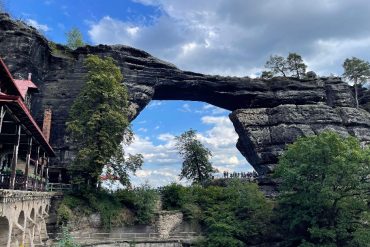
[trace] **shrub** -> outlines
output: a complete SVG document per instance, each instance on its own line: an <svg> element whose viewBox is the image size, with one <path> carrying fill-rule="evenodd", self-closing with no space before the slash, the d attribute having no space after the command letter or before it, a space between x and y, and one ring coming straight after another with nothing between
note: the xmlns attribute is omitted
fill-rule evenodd
<svg viewBox="0 0 370 247"><path fill-rule="evenodd" d="M115 195L121 204L125 205L134 211L136 216L136 222L140 224L145 224L150 223L153 221L155 214L155 208L157 203L159 199L159 195L158 192L151 188L147 184L137 188L133 190L121 190L116 192Z"/></svg>
<svg viewBox="0 0 370 247"><path fill-rule="evenodd" d="M162 198L162 206L164 210L180 210L187 203L189 203L190 198L190 193L189 189L181 185L174 183L171 184L162 188L161 192Z"/></svg>
<svg viewBox="0 0 370 247"><path fill-rule="evenodd" d="M72 237L70 233L69 232L67 227L63 227L62 232L62 236L60 240L57 243L55 247L79 247L81 246L77 243L75 241Z"/></svg>

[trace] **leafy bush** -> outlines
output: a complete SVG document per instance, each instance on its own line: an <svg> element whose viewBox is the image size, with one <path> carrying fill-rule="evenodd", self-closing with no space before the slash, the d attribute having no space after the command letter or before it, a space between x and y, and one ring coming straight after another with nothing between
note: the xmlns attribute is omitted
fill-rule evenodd
<svg viewBox="0 0 370 247"><path fill-rule="evenodd" d="M59 207L57 211L57 223L60 225L67 225L69 221L71 221L73 214L72 210L66 205L62 203Z"/></svg>
<svg viewBox="0 0 370 247"><path fill-rule="evenodd" d="M56 247L79 247L81 246L77 243L75 241L72 237L70 233L69 232L67 227L63 227L62 232L62 236L60 240L59 240L55 246Z"/></svg>
<svg viewBox="0 0 370 247"><path fill-rule="evenodd" d="M198 246L244 246L252 243L261 242L266 235L272 214L272 203L266 200L264 196L259 190L257 185L253 183L242 183L238 181L232 181L223 187L217 186L209 186L203 188L199 186L184 187L176 184L172 184L163 188L162 191L163 204L166 209L179 209L184 213L185 219L192 220L198 220L201 224L205 234L205 238L197 243Z"/></svg>
<svg viewBox="0 0 370 247"><path fill-rule="evenodd" d="M153 221L155 214L155 210L156 204L159 200L159 196L158 192L151 188L147 185L143 185L143 186L136 188L133 190L121 190L116 192L115 195L121 204L125 205L134 211L136 216L136 222L140 224L145 224L150 223Z"/></svg>
<svg viewBox="0 0 370 247"><path fill-rule="evenodd" d="M162 206L164 210L177 210L181 209L185 205L183 204L189 203L190 192L189 188L187 188L181 185L174 183L171 184L162 188L161 192L162 198Z"/></svg>

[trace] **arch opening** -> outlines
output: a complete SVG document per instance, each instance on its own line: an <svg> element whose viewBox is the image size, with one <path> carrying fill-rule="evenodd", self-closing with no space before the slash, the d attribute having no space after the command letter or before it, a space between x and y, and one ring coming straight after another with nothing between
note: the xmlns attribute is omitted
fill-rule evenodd
<svg viewBox="0 0 370 247"><path fill-rule="evenodd" d="M0 217L0 246L6 246L7 244L9 232L9 222L7 218L5 217Z"/></svg>
<svg viewBox="0 0 370 247"><path fill-rule="evenodd" d="M35 220L35 210L33 207L30 214L30 218L33 220Z"/></svg>
<svg viewBox="0 0 370 247"><path fill-rule="evenodd" d="M17 221L19 225L23 226L25 219L25 214L23 210L22 210L19 215L18 220L19 221Z"/></svg>
<svg viewBox="0 0 370 247"><path fill-rule="evenodd" d="M167 101L153 100L137 117L132 123L135 136L134 143L125 149L126 152L131 154L140 153L144 155L144 162L143 169L138 171L135 176L132 176L133 184L138 185L148 182L151 186L158 187L174 182L187 183L184 181L180 181L179 176L182 164L182 160L175 146L175 137L190 129L196 130L198 139L213 153L211 161L215 168L220 172L214 175L217 177L223 177L225 171L229 174L234 173L241 177L241 174L249 173L255 171L236 147L238 136L232 123L229 118L230 111L207 103L194 101L166 100Z"/></svg>

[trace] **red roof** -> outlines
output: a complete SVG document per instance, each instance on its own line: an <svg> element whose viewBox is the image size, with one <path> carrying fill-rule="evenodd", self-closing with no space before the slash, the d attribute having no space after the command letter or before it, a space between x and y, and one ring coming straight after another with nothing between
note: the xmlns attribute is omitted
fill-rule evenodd
<svg viewBox="0 0 370 247"><path fill-rule="evenodd" d="M15 82L12 76L7 67L1 58L0 59L0 75L3 74L4 76L5 81L3 82L7 83L7 87L8 87L12 88L9 90L13 91L14 95L21 96L22 96L21 91L18 86ZM22 97L23 99L25 98L23 97Z"/></svg>
<svg viewBox="0 0 370 247"><path fill-rule="evenodd" d="M37 89L37 86L30 80L18 80L16 79L14 80L15 84L19 90L23 99L25 99L28 89Z"/></svg>

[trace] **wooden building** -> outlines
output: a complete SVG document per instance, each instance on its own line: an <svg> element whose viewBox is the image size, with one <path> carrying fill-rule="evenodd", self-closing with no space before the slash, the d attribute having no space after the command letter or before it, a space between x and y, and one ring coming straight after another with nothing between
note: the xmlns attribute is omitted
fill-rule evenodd
<svg viewBox="0 0 370 247"><path fill-rule="evenodd" d="M49 157L55 156L54 152L49 143L51 111L49 109L45 112L48 117L44 123L44 127L43 132L39 127L30 112L30 105L33 92L37 91L37 87L31 80L31 75L25 80L15 80L12 76L1 58L0 59L0 189L37 190L44 190L48 179L48 165Z"/></svg>

